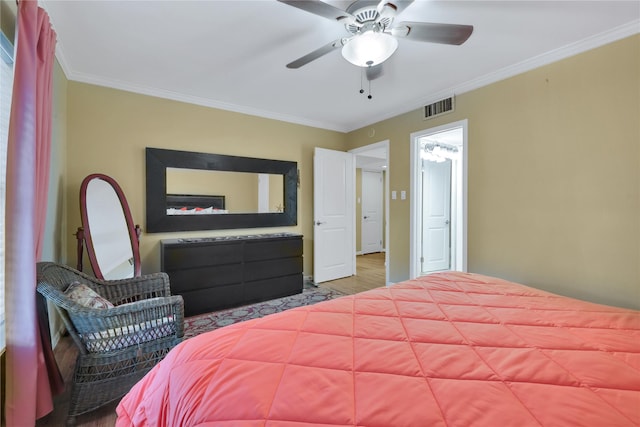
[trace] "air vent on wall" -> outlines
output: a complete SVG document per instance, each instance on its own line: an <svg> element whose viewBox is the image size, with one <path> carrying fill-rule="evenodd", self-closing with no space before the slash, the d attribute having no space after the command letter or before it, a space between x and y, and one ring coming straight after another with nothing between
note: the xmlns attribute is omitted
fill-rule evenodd
<svg viewBox="0 0 640 427"><path fill-rule="evenodd" d="M454 111L454 96L448 98L440 100L431 104L424 106L424 119L428 119L444 114Z"/></svg>

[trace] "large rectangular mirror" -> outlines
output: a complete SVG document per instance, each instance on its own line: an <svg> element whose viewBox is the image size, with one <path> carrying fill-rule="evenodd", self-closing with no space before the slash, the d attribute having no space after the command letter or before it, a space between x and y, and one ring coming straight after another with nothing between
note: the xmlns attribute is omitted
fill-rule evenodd
<svg viewBox="0 0 640 427"><path fill-rule="evenodd" d="M184 231L198 230L266 227L297 225L297 162L284 161L152 148L146 150L146 180L147 232Z"/></svg>

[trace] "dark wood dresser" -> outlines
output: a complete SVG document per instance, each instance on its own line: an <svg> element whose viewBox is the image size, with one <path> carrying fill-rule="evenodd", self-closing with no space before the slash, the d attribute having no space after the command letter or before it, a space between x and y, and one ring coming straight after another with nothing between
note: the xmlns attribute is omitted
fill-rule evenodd
<svg viewBox="0 0 640 427"><path fill-rule="evenodd" d="M303 247L301 235L286 233L263 234L185 239L170 239L161 241L161 269L169 275L172 294L183 295L185 309L185 316L189 316L300 293L303 288Z"/></svg>

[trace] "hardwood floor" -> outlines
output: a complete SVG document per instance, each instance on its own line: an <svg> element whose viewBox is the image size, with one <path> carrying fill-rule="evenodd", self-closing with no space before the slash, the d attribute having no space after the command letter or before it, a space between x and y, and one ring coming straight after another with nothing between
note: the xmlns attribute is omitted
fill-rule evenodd
<svg viewBox="0 0 640 427"><path fill-rule="evenodd" d="M374 253L356 257L357 267L357 275L345 278L321 283L319 286L333 289L346 294L352 294L368 290L385 285L385 270L384 263L385 257L384 253ZM70 383L77 355L77 350L70 337L66 336L61 339L54 351L59 366L66 384ZM109 404L99 409L77 417L76 422L78 427L114 427L116 420L115 410L118 401ZM38 421L35 427L58 427L65 426L70 392L68 386L64 393L54 398L54 411Z"/></svg>
<svg viewBox="0 0 640 427"><path fill-rule="evenodd" d="M353 276L341 279L320 283L319 286L331 288L346 294L353 294L365 291L385 285L386 273L384 265L386 255L382 252L356 256L356 266L357 274Z"/></svg>
<svg viewBox="0 0 640 427"><path fill-rule="evenodd" d="M59 342L54 351L57 363L65 381L66 388L62 394L54 397L54 411L36 422L36 427L61 427L66 425L66 421L70 396L70 384L75 366L75 362L78 352L73 342L69 336L65 336ZM76 426L91 427L114 427L116 420L116 415L115 411L118 401L115 401L101 408L87 414L76 417Z"/></svg>

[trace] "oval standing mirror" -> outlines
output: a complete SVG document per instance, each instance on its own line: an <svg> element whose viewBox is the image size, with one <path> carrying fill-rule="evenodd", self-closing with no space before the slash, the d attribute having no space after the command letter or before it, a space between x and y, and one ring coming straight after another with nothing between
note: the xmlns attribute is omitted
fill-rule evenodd
<svg viewBox="0 0 640 427"><path fill-rule="evenodd" d="M108 176L101 174L93 174L86 177L81 184L80 195L80 204L82 220L82 232L88 255L94 274L101 279L114 280L139 276L141 271L137 228L133 223L129 207L123 192L115 180Z"/></svg>

